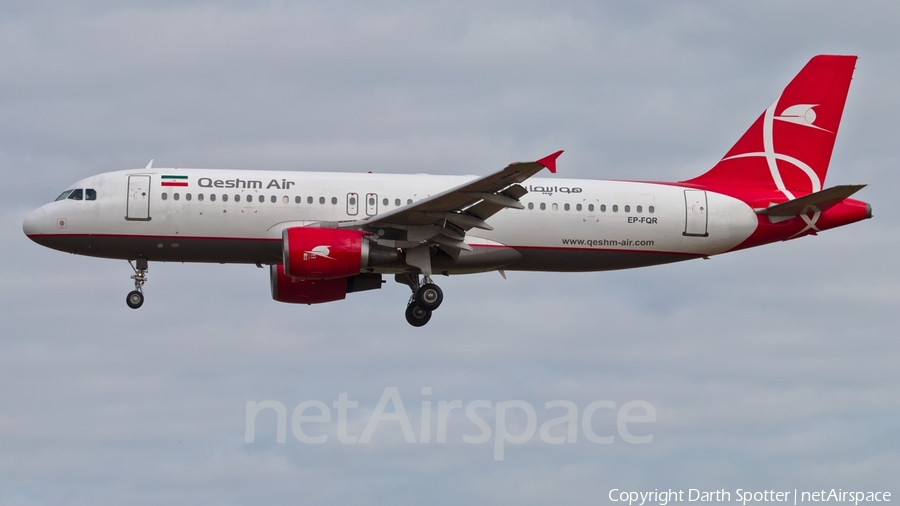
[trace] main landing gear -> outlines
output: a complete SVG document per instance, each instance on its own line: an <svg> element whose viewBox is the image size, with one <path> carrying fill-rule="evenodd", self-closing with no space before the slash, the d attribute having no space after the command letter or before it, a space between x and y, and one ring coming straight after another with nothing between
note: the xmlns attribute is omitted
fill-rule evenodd
<svg viewBox="0 0 900 506"><path fill-rule="evenodd" d="M129 292L126 298L126 302L129 307L133 309L137 309L141 307L144 301L144 296L142 292L142 287L147 280L148 262L146 258L139 258L135 261L129 260L129 264L135 272L130 278L134 280L135 290Z"/></svg>
<svg viewBox="0 0 900 506"><path fill-rule="evenodd" d="M424 276L421 283L417 274L399 274L394 277L397 282L405 284L411 288L412 294L408 303L405 314L408 323L415 327L420 327L425 325L430 320L432 312L440 306L443 300L443 294L441 289L437 285L432 282L430 276Z"/></svg>
<svg viewBox="0 0 900 506"><path fill-rule="evenodd" d="M439 307L443 300L443 294L440 288L432 282L431 249L427 244L405 250L405 262L412 267L418 268L422 275L422 282L420 283L419 274L408 273L395 275L395 280L410 287L412 293L406 309L406 318L409 324L416 327L420 327L426 324L431 318L431 313Z"/></svg>

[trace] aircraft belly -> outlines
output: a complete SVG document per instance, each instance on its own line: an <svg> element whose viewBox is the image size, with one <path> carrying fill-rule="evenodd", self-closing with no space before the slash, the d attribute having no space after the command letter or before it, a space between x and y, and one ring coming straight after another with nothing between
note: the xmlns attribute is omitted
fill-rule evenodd
<svg viewBox="0 0 900 506"><path fill-rule="evenodd" d="M509 270L565 272L586 272L625 269L670 263L699 258L693 254L669 254L654 252L616 251L612 250L568 250L533 248L517 248L523 259L505 269Z"/></svg>
<svg viewBox="0 0 900 506"><path fill-rule="evenodd" d="M281 261L281 240L235 238L186 237L156 236L60 234L33 236L34 241L49 248L80 255L118 259L146 258L151 261L230 263L274 263Z"/></svg>

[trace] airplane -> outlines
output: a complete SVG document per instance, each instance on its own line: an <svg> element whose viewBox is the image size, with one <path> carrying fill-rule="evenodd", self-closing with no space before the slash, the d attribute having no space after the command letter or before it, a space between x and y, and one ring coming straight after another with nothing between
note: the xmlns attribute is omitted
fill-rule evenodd
<svg viewBox="0 0 900 506"><path fill-rule="evenodd" d="M809 235L873 217L870 204L848 198L866 185L823 187L857 56L820 55L813 57L716 165L697 177L677 182L581 180L532 177L545 169L554 174L561 150L535 161L516 163L482 177L470 176L154 168L152 159L145 168L102 173L71 184L57 199L33 211L23 222L24 233L39 245L74 254L127 260L133 271L134 288L125 299L130 308L142 307L149 262L206 262L269 265L272 299L285 303L314 304L345 299L346 294L381 288L386 274L411 288L405 319L416 328L425 325L443 301L443 291L433 282L433 276L499 271L581 272L634 268L696 259Z"/></svg>

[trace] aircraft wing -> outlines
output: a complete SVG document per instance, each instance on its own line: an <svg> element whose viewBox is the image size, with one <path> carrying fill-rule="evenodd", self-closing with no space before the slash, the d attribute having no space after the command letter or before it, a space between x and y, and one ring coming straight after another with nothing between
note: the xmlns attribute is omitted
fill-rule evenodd
<svg viewBox="0 0 900 506"><path fill-rule="evenodd" d="M536 161L513 163L499 171L482 177L400 208L359 221L341 224L341 228L348 227L369 229L390 228L406 230L407 236L403 242L415 242L430 241L436 243L451 254L458 254L458 250L471 250L463 241L465 232L473 228L492 230L485 220L505 208L524 209L519 200L528 191L519 184L545 168L556 173L556 159L562 154L561 150Z"/></svg>

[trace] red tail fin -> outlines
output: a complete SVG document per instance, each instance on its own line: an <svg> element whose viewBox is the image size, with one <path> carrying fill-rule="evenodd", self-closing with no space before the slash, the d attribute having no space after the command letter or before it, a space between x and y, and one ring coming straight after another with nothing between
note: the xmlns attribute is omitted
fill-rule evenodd
<svg viewBox="0 0 900 506"><path fill-rule="evenodd" d="M705 174L685 182L711 187L734 186L780 190L789 198L793 198L792 192L810 193L822 190L857 56L818 55L811 59L776 100L753 124L721 161Z"/></svg>

